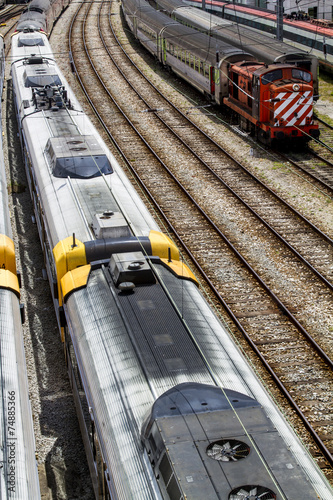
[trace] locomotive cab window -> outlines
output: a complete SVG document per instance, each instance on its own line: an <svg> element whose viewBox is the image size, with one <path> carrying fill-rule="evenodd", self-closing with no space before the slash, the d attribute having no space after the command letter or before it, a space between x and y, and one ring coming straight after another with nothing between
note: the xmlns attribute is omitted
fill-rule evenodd
<svg viewBox="0 0 333 500"><path fill-rule="evenodd" d="M278 69L271 71L263 75L262 74L261 80L264 85L268 84L274 81L282 79L282 75L283 75L282 69Z"/></svg>
<svg viewBox="0 0 333 500"><path fill-rule="evenodd" d="M308 83L312 82L311 81L311 74L307 72L297 68L298 69L292 69L292 77L298 79L302 80Z"/></svg>

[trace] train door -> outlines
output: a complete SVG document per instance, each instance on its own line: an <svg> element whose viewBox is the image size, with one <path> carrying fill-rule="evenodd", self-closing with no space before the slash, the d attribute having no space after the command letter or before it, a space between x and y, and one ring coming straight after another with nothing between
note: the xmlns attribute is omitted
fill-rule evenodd
<svg viewBox="0 0 333 500"><path fill-rule="evenodd" d="M161 38L161 57L160 59L164 66L165 65L166 65L167 52L166 49L166 42L165 38Z"/></svg>
<svg viewBox="0 0 333 500"><path fill-rule="evenodd" d="M310 17L311 18L317 19L318 14L318 10L317 7L309 7L308 10L308 14Z"/></svg>
<svg viewBox="0 0 333 500"><path fill-rule="evenodd" d="M101 500L105 499L105 465L103 459L97 434L94 423L92 420L92 437L94 468L95 466L97 488L98 490L98 500Z"/></svg>
<svg viewBox="0 0 333 500"><path fill-rule="evenodd" d="M252 108L253 112L252 116L258 120L259 118L259 114L260 94L260 80L258 76L254 75L253 77L252 84L252 93L253 97Z"/></svg>
<svg viewBox="0 0 333 500"><path fill-rule="evenodd" d="M210 73L209 71L210 79L210 87L211 95L215 96L215 68L212 66L210 66Z"/></svg>

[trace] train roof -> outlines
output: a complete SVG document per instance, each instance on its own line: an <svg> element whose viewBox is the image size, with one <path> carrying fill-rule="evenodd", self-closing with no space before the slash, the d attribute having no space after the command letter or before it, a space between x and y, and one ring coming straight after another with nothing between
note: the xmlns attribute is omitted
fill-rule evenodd
<svg viewBox="0 0 333 500"><path fill-rule="evenodd" d="M207 416L213 411L217 412L217 419L210 420L209 442L216 436L223 436L224 417L229 424L224 429L228 436L240 435L241 427L233 411L251 428L251 437L258 442L261 456L280 456L276 463L293 463L290 469L278 464L273 473L282 489L292 488L294 494L302 475L301 471L285 446L279 445L279 431L286 437L286 425L282 430L268 405L262 389L245 363L240 363L240 354L192 281L180 279L173 273L168 264L157 257L147 258L141 251L134 254L114 254L110 261L92 265L86 284L70 293L65 300L64 306L71 321L71 337L87 399L96 427L104 437L103 450L112 472L118 472L113 478L126 498L155 498L150 478L141 455L140 444L140 431L144 422L151 418L142 431L150 442L148 435L157 411L160 415L160 431L170 437L175 428L166 423L167 413L165 404L153 406L155 400L167 391L183 383L217 385L246 395L240 400L231 392L235 406L229 417L225 416L229 403L220 398L214 403L215 397L222 389L211 389L205 394L197 392L196 407L203 409L202 419L207 423L201 427L208 430ZM259 466L251 468L244 463L247 484L257 484L259 467L261 482L274 490L271 474L263 470L253 449L253 458ZM216 470L212 461L211 467L224 492L230 490L227 470ZM189 443L188 436L183 441L177 433L177 439L171 439L172 454L179 457L179 445ZM292 498L317 498L311 485L305 481L306 492L300 491ZM118 263L140 262L141 266L121 266L126 271L119 281ZM198 440L205 449L208 445L207 436ZM213 492L213 484L207 475L206 483ZM187 464L179 462L182 475ZM270 420L268 433L266 414L268 410ZM209 399L209 405L205 410L205 396ZM178 427L176 416L170 416ZM245 412L250 407L256 413ZM200 460L197 449L193 453ZM269 441L265 450L262 443ZM198 492L193 498L202 498ZM188 408L179 413L187 413ZM128 286L123 289L120 283Z"/></svg>
<svg viewBox="0 0 333 500"><path fill-rule="evenodd" d="M146 22L159 36L163 35L163 37L171 43L176 44L186 50L189 50L200 58L212 65L216 64L216 54L219 53L220 59L240 54L249 54L242 50L226 42L219 40L217 42L213 41L211 37L171 19L162 13L145 4L144 6L140 6L136 11L136 16L141 20Z"/></svg>
<svg viewBox="0 0 333 500"><path fill-rule="evenodd" d="M51 0L32 0L24 11L25 12L29 11L38 12L38 10L45 12L49 9L52 2L49 1Z"/></svg>
<svg viewBox="0 0 333 500"><path fill-rule="evenodd" d="M152 7L145 2L144 3L136 2L132 4L137 6L134 11L135 15L138 19L148 23L149 27L156 32L158 36L166 25L175 24L177 22L169 18L163 14L157 11ZM125 7L126 9L126 2Z"/></svg>
<svg viewBox="0 0 333 500"><path fill-rule="evenodd" d="M213 65L216 63L216 53L219 52L220 58L231 57L234 55L243 54L249 55L248 53L226 42L220 40L217 42L212 43L212 39L207 35L203 34L192 28L183 25L167 16L162 12L158 11L152 7L144 0L128 0L124 2L124 8L127 14L136 16L138 20L145 22L155 32L157 36L162 36L171 43L174 41L180 46L186 50L190 50L202 59Z"/></svg>
<svg viewBox="0 0 333 500"><path fill-rule="evenodd" d="M0 430L0 438L1 442L0 459L2 466L0 467L1 499L17 498L34 499L38 500L40 496L34 437L28 385L21 322L19 299L11 290L0 288L0 350L1 354L0 361L0 381L2 392L0 400L1 423Z"/></svg>
<svg viewBox="0 0 333 500"><path fill-rule="evenodd" d="M12 238L12 230L8 204L7 180L6 175L2 140L0 140L0 221L1 257L0 274L1 278L0 293L0 383L1 387L0 408L0 440L1 444L0 451L0 485L1 499L18 498L40 499L40 494L33 428L28 386L21 320L18 280L16 274L16 263ZM3 38L0 36L0 95L2 95L5 64Z"/></svg>
<svg viewBox="0 0 333 500"><path fill-rule="evenodd" d="M223 59L240 54L249 55L248 53L228 43L221 41L222 40L215 41L209 36L181 24L171 24L166 27L163 32L163 37L169 40L171 44L173 40L176 40L178 45L182 46L185 50L189 50L194 54L213 65L215 65L217 52L219 54L219 58Z"/></svg>
<svg viewBox="0 0 333 500"><path fill-rule="evenodd" d="M184 15L185 19L188 18L196 22L196 17L200 22L200 26L204 26L208 33L212 33L213 38L229 39L238 47L245 48L257 57L260 61L268 62L292 59L296 57L300 60L311 59L316 57L300 49L295 48L268 35L231 23L229 25L222 22L218 22L219 18L214 16L212 20L210 14L205 12L193 13L194 8L188 7L180 10Z"/></svg>

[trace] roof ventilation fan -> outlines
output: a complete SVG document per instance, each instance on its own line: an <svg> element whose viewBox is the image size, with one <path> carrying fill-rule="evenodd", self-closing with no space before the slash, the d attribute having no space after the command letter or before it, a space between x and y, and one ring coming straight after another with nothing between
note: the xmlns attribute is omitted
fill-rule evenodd
<svg viewBox="0 0 333 500"><path fill-rule="evenodd" d="M242 459L247 457L250 452L250 447L246 443L236 440L220 440L210 444L207 449L207 455L212 458L219 461L226 462L236 462Z"/></svg>
<svg viewBox="0 0 333 500"><path fill-rule="evenodd" d="M276 494L269 489L265 487L256 485L250 485L246 486L242 486L235 489L229 494L228 500L276 500Z"/></svg>

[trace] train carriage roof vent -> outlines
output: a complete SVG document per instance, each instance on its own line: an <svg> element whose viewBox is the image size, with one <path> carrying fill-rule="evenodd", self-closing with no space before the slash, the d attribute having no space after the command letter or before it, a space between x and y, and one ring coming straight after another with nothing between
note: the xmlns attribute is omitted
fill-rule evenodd
<svg viewBox="0 0 333 500"><path fill-rule="evenodd" d="M35 56L33 55L27 59L27 63L30 65L42 65L44 63L43 58L39 56ZM44 72L45 72L44 68L43 71Z"/></svg>
<svg viewBox="0 0 333 500"><path fill-rule="evenodd" d="M129 227L126 220L120 212L107 211L95 215L93 219L92 226L93 231L96 238L97 239L118 238L130 236L131 234Z"/></svg>
<svg viewBox="0 0 333 500"><path fill-rule="evenodd" d="M109 266L112 277L117 287L122 283L128 282L132 283L136 286L142 284L154 284L156 281L152 270L145 258L144 254L141 252L130 252L126 253L113 254L110 260Z"/></svg>
<svg viewBox="0 0 333 500"><path fill-rule="evenodd" d="M276 494L268 488L262 486L256 485L248 485L244 486L241 486L234 489L229 495L228 500L276 500Z"/></svg>
<svg viewBox="0 0 333 500"><path fill-rule="evenodd" d="M52 137L48 140L45 151L47 157L51 166L52 172L55 177L62 178L72 177L70 178L84 179L96 177L109 174L113 171L109 160L105 152L99 144L94 136L83 136L79 136L63 137Z"/></svg>

